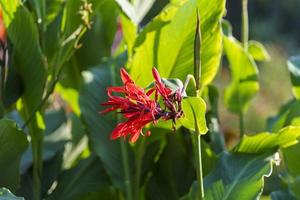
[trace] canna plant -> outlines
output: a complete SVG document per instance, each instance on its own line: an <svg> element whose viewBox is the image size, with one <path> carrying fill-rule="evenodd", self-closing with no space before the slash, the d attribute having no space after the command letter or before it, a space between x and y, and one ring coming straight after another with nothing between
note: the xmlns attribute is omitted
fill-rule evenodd
<svg viewBox="0 0 300 200"><path fill-rule="evenodd" d="M248 133L244 126L246 113L252 100L259 90L259 77L258 62L267 61L271 58L263 45L257 41L249 41L247 0L242 0L242 42L233 37L231 23L225 20L225 0L174 0L170 1L138 0L133 1L121 0L50 0L42 1L0 0L0 62L1 68L0 85L0 199L67 200L114 199L141 200L173 199L190 200L200 199L225 200L239 199L246 200L265 198L278 199L299 199L299 138L300 134L299 113L299 57L291 57L288 62L294 98L280 109L278 115L269 119L266 130L261 133ZM232 147L226 146L219 118L220 102L239 118L240 140ZM221 63L223 53L231 73L231 80L223 95L214 81L221 65L226 67L226 62ZM219 95L225 99L221 102Z"/></svg>

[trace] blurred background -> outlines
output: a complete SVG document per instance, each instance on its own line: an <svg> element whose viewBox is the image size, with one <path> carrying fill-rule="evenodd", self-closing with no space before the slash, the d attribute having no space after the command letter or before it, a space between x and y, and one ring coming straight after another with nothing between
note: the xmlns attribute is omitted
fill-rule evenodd
<svg viewBox="0 0 300 200"><path fill-rule="evenodd" d="M300 0L250 0L248 5L249 19L249 34L250 40L254 40L262 42L266 47L271 58L269 62L258 63L260 74L259 79L261 87L259 93L254 100L245 118L247 133L261 132L266 130L266 121L268 117L276 114L282 105L292 98L291 85L286 63L288 57L299 54L300 46L300 11L299 13L300 4ZM233 35L240 40L241 30L241 1L231 0L227 0L227 13L225 18L231 22L233 29ZM220 112L222 128L228 141L238 137L238 118L230 113L223 107ZM216 84L221 88L229 82L229 72L225 61L218 75Z"/></svg>

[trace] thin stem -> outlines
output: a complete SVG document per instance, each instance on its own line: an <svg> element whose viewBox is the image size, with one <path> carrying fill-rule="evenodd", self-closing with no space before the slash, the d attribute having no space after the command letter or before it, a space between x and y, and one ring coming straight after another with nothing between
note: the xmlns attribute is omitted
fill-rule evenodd
<svg viewBox="0 0 300 200"><path fill-rule="evenodd" d="M22 129L25 129L31 121L35 115L37 111L39 111L42 107L47 101L50 96L53 92L57 83L59 80L60 75L61 71L59 73L52 83L51 82L50 88L47 92L45 96L41 101L36 108L30 115L25 123L23 124Z"/></svg>
<svg viewBox="0 0 300 200"><path fill-rule="evenodd" d="M201 84L201 37L200 20L200 16L198 8L197 11L197 19L195 35L194 44L194 74L196 85L196 96L200 98ZM200 200L204 199L204 192L203 179L202 166L201 145L201 135L197 123L195 123L196 137L196 144L194 144L197 161L197 167L196 172L197 170L198 190L198 197Z"/></svg>
<svg viewBox="0 0 300 200"><path fill-rule="evenodd" d="M122 160L124 169L125 179L125 183L127 200L133 200L133 196L132 191L133 193L132 187L130 173L128 157L128 153L126 143L124 141L120 140L121 148Z"/></svg>
<svg viewBox="0 0 300 200"><path fill-rule="evenodd" d="M132 186L130 169L129 164L129 159L128 154L127 145L125 142L125 141L120 140L121 150L122 161L124 172L125 177L124 184L125 182L126 196L126 200L133 200L133 193ZM111 73L111 75L112 85L116 85L115 73L116 69L114 65L112 66L110 71ZM118 115L117 120L118 122L120 119Z"/></svg>
<svg viewBox="0 0 300 200"><path fill-rule="evenodd" d="M42 165L43 144L43 137L38 136L36 137L32 137L32 145L33 163L33 199L36 200L40 200L41 198L41 182L43 166Z"/></svg>
<svg viewBox="0 0 300 200"><path fill-rule="evenodd" d="M196 139L197 143L197 147L196 151L197 155L197 164L199 167L197 169L198 188L198 195L200 200L204 199L204 194L203 177L202 164L202 160L201 143L201 133L200 135L199 131L198 129L196 134L197 138Z"/></svg>
<svg viewBox="0 0 300 200"><path fill-rule="evenodd" d="M248 4L248 0L242 0L242 40L243 46L245 51L248 51L248 47L249 33L249 26L248 11L248 7L247 9ZM244 134L244 114L242 110L241 109L239 115L239 120L240 136L241 138Z"/></svg>
<svg viewBox="0 0 300 200"><path fill-rule="evenodd" d="M141 174L142 165L143 157L144 156L146 140L145 137L142 137L138 148L136 164L136 170L135 183L134 181L135 186L134 190L135 196L135 200L138 200L139 198L139 190Z"/></svg>
<svg viewBox="0 0 300 200"><path fill-rule="evenodd" d="M242 111L240 111L239 116L239 122L240 134L240 138L242 138L244 134L244 116Z"/></svg>
<svg viewBox="0 0 300 200"><path fill-rule="evenodd" d="M247 5L248 7L248 0L242 0L242 42L245 50L247 51L248 49L249 31L249 27L248 12Z"/></svg>

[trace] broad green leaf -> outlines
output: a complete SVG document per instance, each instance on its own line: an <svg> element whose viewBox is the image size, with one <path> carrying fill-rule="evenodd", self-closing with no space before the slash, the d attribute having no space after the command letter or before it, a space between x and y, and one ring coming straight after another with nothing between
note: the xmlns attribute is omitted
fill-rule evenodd
<svg viewBox="0 0 300 200"><path fill-rule="evenodd" d="M134 50L135 54L128 64L131 69L131 74L138 84L145 87L150 82L152 82L152 77L148 75L153 66L157 67L162 77L169 78L177 78L184 80L187 75L193 73L194 41L194 37L196 25L196 9L199 9L201 21L201 28L202 40L201 44L202 84L206 85L212 81L218 69L222 50L222 38L220 21L224 12L225 4L225 0L189 0L187 1L181 1L175 5L171 4L152 21L146 27L138 36Z"/></svg>
<svg viewBox="0 0 300 200"><path fill-rule="evenodd" d="M4 21L6 26L9 38L13 45L14 46L13 57L17 72L22 78L24 85L24 92L22 100L24 105L24 114L28 117L37 107L41 100L43 94L46 77L45 63L39 44L39 37L37 28L30 13L25 6L19 5L18 1L12 1L8 3L7 0L0 1L3 8ZM36 115L33 119L30 128L31 134L38 135L43 127L43 120L41 114L40 117Z"/></svg>
<svg viewBox="0 0 300 200"><path fill-rule="evenodd" d="M298 143L294 145L289 147L285 148L282 149L283 159L285 164L287 168L287 171L292 175L296 177L296 176L300 176L300 159L297 159L299 155L300 149L300 143Z"/></svg>
<svg viewBox="0 0 300 200"><path fill-rule="evenodd" d="M300 190L299 192L300 184L300 176L297 176L294 180L294 181L290 186L291 193L298 199L300 199Z"/></svg>
<svg viewBox="0 0 300 200"><path fill-rule="evenodd" d="M205 194L205 200L222 200L241 199L245 199L250 200L259 199L263 189L264 183L264 177L269 176L272 171L271 162L263 155L257 155L234 153L222 153L215 168L209 175L204 178Z"/></svg>
<svg viewBox="0 0 300 200"><path fill-rule="evenodd" d="M299 141L297 140L300 135L300 127L296 127L290 126L285 128L284 128L279 131L276 133L268 133L268 132L256 134L252 136L245 135L242 139L238 146L234 149L234 151L244 153L261 153L274 150L275 150L276 152L277 148L282 148L290 146L297 143Z"/></svg>
<svg viewBox="0 0 300 200"><path fill-rule="evenodd" d="M231 73L231 81L230 85L226 88L224 97L225 99L225 104L228 109L234 113L239 114L246 111L249 105L251 99L255 96L259 89L258 76L258 72L257 67L254 61L250 55L245 51L239 42L232 37L224 37L224 47L225 53L229 62Z"/></svg>
<svg viewBox="0 0 300 200"><path fill-rule="evenodd" d="M0 200L23 200L25 199L21 197L17 197L13 194L7 189L5 188L0 188Z"/></svg>
<svg viewBox="0 0 300 200"><path fill-rule="evenodd" d="M199 97L188 97L183 99L182 104L182 108L184 115L179 121L185 127L193 131L198 131L195 129L199 129L199 134L206 134L208 130L206 123L205 115L206 111L206 105L203 99Z"/></svg>
<svg viewBox="0 0 300 200"><path fill-rule="evenodd" d="M100 160L96 156L92 156L88 158L79 162L79 164L70 169L63 172L57 181L57 186L51 195L45 199L50 200L80 200L82 196L90 193L95 192L104 187L107 187L110 181L105 172L102 165Z"/></svg>
<svg viewBox="0 0 300 200"><path fill-rule="evenodd" d="M5 22L9 38L14 46L13 59L15 58L16 68L23 81L24 85L24 104L28 107L28 111L31 113L36 107L39 103L42 97L44 88L46 73L44 61L39 44L38 30L29 11L22 5L17 6L16 11L10 10L8 3L6 7L6 0L2 0L1 4L3 7L5 18ZM11 16L12 18L8 17Z"/></svg>
<svg viewBox="0 0 300 200"><path fill-rule="evenodd" d="M298 100L300 97L300 56L292 56L294 57L290 57L287 63L289 72L290 72L291 81L293 86L293 91L294 95Z"/></svg>
<svg viewBox="0 0 300 200"><path fill-rule="evenodd" d="M42 136L42 132L44 128L44 123L43 116L40 112L36 112L36 110L41 101L43 95L46 78L46 72L45 63L46 63L42 54L39 42L39 35L37 26L34 21L32 16L25 6L19 3L21 1L10 1L8 4L7 0L1 0L0 2L4 12L3 11L5 25L8 33L8 36L14 48L12 54L13 63L15 64L17 73L18 73L23 81L23 95L17 106L18 110L22 112L24 118L27 119L32 115L33 117L28 125L30 135L32 136L32 140L36 141L40 141Z"/></svg>
<svg viewBox="0 0 300 200"><path fill-rule="evenodd" d="M23 82L20 76L17 72L16 69L15 63L9 61L8 67L7 78L4 97L4 104L6 108L10 106L15 103L21 97L23 93ZM8 48L10 48L9 46Z"/></svg>
<svg viewBox="0 0 300 200"><path fill-rule="evenodd" d="M100 104L107 101L106 88L113 85L113 75L110 67L113 67L110 65L105 66L107 67L94 68L89 71L83 72L84 83L80 91L79 100L80 107L83 120L84 120L90 141L91 148L100 158L107 172L112 179L112 180L117 186L122 187L124 178L124 168L122 162L122 157L121 153L120 142L124 142L122 139L118 140L110 140L110 135L113 130L117 124L116 116L108 115L102 115L98 113L105 108L100 106Z"/></svg>
<svg viewBox="0 0 300 200"><path fill-rule="evenodd" d="M252 56L255 59L253 60L262 61L269 61L271 59L270 56L267 51L263 45L263 44L260 43L256 41L249 41L248 46L248 51Z"/></svg>
<svg viewBox="0 0 300 200"><path fill-rule="evenodd" d="M16 125L13 121L6 119L2 119L0 122L0 172L1 170L0 177L0 185L8 188L14 192L19 186L20 177L19 174L19 168L21 157L23 153L26 149L28 145L28 142L25 133L18 129Z"/></svg>

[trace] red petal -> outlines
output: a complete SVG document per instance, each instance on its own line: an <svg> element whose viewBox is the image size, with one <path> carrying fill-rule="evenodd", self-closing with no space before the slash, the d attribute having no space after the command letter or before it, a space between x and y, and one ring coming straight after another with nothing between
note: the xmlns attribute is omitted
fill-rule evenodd
<svg viewBox="0 0 300 200"><path fill-rule="evenodd" d="M135 143L139 137L140 133L138 131L137 133L131 134L131 136L129 140L130 142Z"/></svg>
<svg viewBox="0 0 300 200"><path fill-rule="evenodd" d="M124 84L129 83L133 83L133 81L125 69L122 67L120 70L121 78Z"/></svg>
<svg viewBox="0 0 300 200"><path fill-rule="evenodd" d="M152 73L154 78L157 82L161 82L161 78L159 74L159 73L155 67L152 68Z"/></svg>

